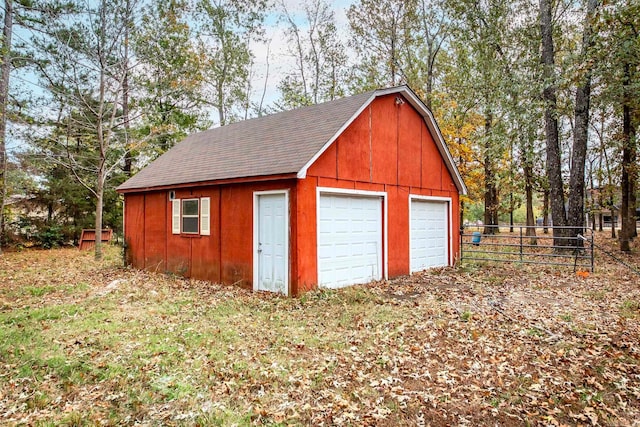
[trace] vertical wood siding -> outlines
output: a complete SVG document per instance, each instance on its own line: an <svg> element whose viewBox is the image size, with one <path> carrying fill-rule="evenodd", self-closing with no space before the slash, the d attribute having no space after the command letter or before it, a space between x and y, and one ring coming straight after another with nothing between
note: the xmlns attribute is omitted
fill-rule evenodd
<svg viewBox="0 0 640 427"><path fill-rule="evenodd" d="M277 189L289 189L291 194L295 194L295 182L289 181L255 184L243 184L205 187L193 189L173 189L177 199L210 197L210 221L211 235L197 235L171 234L171 207L168 190L142 193L130 193L125 195L125 224L130 255L128 262L135 267L153 271L168 272L198 279L239 285L246 288L252 288L253 272L252 236L253 218L253 192ZM295 240L291 232L290 245L290 254ZM293 231L296 225L292 215L290 227Z"/></svg>

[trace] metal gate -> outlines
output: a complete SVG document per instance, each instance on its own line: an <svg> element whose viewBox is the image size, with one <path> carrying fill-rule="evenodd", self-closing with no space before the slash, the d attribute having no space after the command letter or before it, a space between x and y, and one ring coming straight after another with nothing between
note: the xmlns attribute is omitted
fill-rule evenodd
<svg viewBox="0 0 640 427"><path fill-rule="evenodd" d="M527 264L536 264L573 267L574 271L579 269L594 272L594 236L592 230L585 228L578 237L553 237L553 230L565 230L577 228L569 226L560 227L528 226L513 226L513 231L505 232L499 232L499 226L472 226L461 229L461 243L460 248L461 262L469 261L492 262L503 262ZM482 232L490 227L495 227L497 233L487 234Z"/></svg>

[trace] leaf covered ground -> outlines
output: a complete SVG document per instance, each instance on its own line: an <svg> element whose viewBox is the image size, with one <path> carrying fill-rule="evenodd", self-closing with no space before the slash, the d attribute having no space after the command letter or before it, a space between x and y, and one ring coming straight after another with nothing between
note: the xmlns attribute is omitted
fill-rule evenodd
<svg viewBox="0 0 640 427"><path fill-rule="evenodd" d="M96 263L90 254L71 249L6 253L0 257L0 424L51 425L403 425L609 425L613 426L640 425L640 276L597 251L596 272L585 277L570 270L540 267L467 265L454 269L435 270L399 279L335 291L317 291L292 299L119 267L118 248L110 248L106 261ZM639 266L639 257L624 257L625 262ZM613 243L602 237L602 244L613 249Z"/></svg>

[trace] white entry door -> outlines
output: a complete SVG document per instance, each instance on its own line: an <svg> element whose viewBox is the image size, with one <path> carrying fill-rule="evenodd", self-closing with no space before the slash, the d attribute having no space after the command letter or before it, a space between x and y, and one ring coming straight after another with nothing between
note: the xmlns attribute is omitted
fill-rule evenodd
<svg viewBox="0 0 640 427"><path fill-rule="evenodd" d="M254 266L257 272L254 276L254 289L259 290L277 292L288 294L288 206L286 193L268 193L266 194L256 194L257 212L255 248L254 256L257 261Z"/></svg>
<svg viewBox="0 0 640 427"><path fill-rule="evenodd" d="M436 201L416 199L412 199L410 203L411 204L410 239L410 251L411 272L421 271L427 268L443 266L448 265L448 203L444 201Z"/></svg>
<svg viewBox="0 0 640 427"><path fill-rule="evenodd" d="M321 194L319 198L318 221L318 275L319 287L337 288L381 279L383 254L382 239L382 197L374 197L325 194Z"/></svg>

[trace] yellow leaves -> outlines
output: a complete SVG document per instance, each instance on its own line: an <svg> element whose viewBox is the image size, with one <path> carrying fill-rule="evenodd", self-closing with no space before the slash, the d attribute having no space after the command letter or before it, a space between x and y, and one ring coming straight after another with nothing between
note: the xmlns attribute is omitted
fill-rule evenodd
<svg viewBox="0 0 640 427"><path fill-rule="evenodd" d="M466 111L457 104L456 100L449 98L444 94L439 93L434 95L438 102L439 106L435 111L435 116L444 139L461 174L463 179L468 187L470 196L477 199L481 196L480 186L484 179L484 172L479 161L480 150L478 146L483 127L483 118L473 110Z"/></svg>

